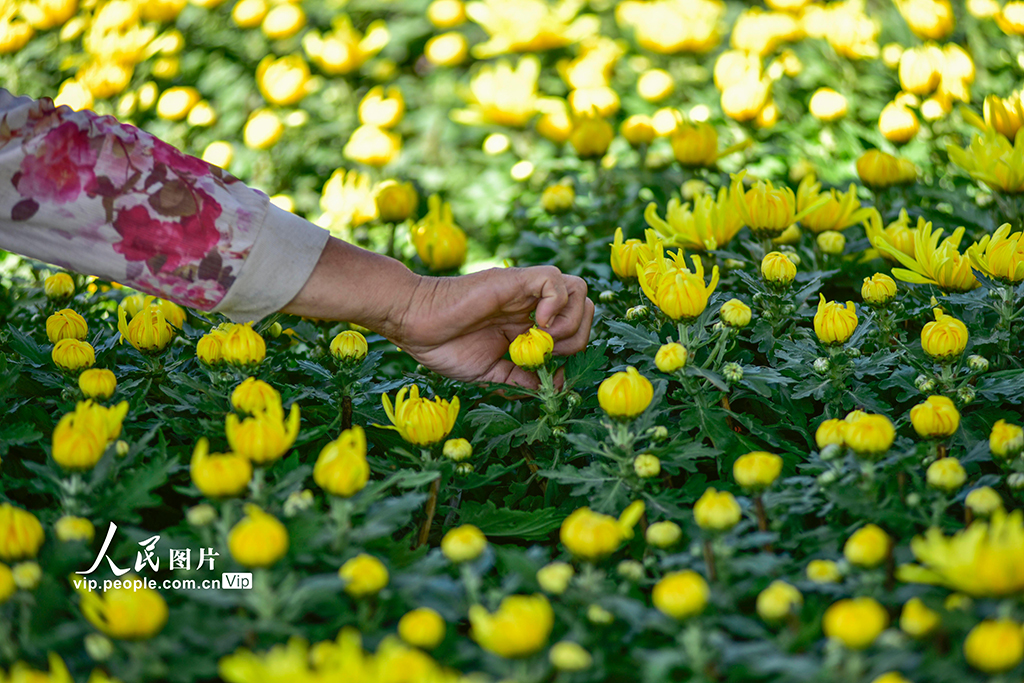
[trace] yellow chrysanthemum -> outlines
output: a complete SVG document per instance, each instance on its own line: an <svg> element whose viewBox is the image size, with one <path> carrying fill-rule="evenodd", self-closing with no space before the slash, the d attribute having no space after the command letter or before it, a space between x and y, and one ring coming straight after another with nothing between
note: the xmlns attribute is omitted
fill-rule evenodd
<svg viewBox="0 0 1024 683"><path fill-rule="evenodd" d="M647 297L666 315L674 320L692 320L703 312L719 281L719 270L717 265L713 267L710 283L705 286L703 266L699 257L694 254L691 258L693 265L693 271L683 267L669 267L670 260L662 258L641 266L638 270L640 284Z"/></svg>
<svg viewBox="0 0 1024 683"><path fill-rule="evenodd" d="M393 426L385 427L399 432L403 439L410 443L421 446L428 446L444 439L451 431L458 415L460 404L458 396L454 397L449 401L436 397L432 400L420 397L418 386L412 385L402 388L398 393L393 404L387 394L382 394L382 401L385 412Z"/></svg>
<svg viewBox="0 0 1024 683"><path fill-rule="evenodd" d="M931 222L919 223L914 238L914 249L915 257L911 257L889 242L885 236L876 234L872 244L881 252L894 258L906 268L893 268L893 275L901 281L917 284L934 284L945 292L966 292L980 286L971 269L971 260L965 255L960 253L958 249L965 231L963 227L958 228L948 237L940 242L943 232L942 228L933 230Z"/></svg>
<svg viewBox="0 0 1024 683"><path fill-rule="evenodd" d="M717 198L711 194L702 194L695 198L692 206L688 203L682 203L675 196L669 200L665 220L658 216L656 204L652 203L647 206L644 216L648 224L671 244L696 250L714 250L722 248L729 244L743 226L743 222L732 201L727 188L720 188Z"/></svg>
<svg viewBox="0 0 1024 683"><path fill-rule="evenodd" d="M490 40L473 48L473 55L479 59L483 59L511 52L537 52L564 47L596 32L598 28L597 18L592 15L575 18L583 4L577 0L560 0L552 4L545 0L482 0L466 4L466 14L489 34Z"/></svg>
<svg viewBox="0 0 1024 683"><path fill-rule="evenodd" d="M974 135L970 144L966 149L950 144L947 148L950 160L965 170L972 178L985 184L994 190L1010 194L1024 193L1024 136L1018 136L1012 145L1009 140L994 129L986 127L982 133Z"/></svg>
<svg viewBox="0 0 1024 683"><path fill-rule="evenodd" d="M1024 232L1010 233L1011 227L1009 223L1001 225L992 235L986 235L979 241L968 247L967 253L973 266L990 278L1006 283L1014 284L1024 280Z"/></svg>
<svg viewBox="0 0 1024 683"><path fill-rule="evenodd" d="M856 191L855 185L851 184L847 193L842 193L833 188L823 195L820 191L821 187L813 174L809 174L801 181L796 195L798 211L808 211L801 221L802 225L816 234L828 231L841 231L866 219L871 211L869 207L861 207Z"/></svg>
<svg viewBox="0 0 1024 683"><path fill-rule="evenodd" d="M978 521L951 537L944 536L941 530L934 527L911 541L911 549L921 565L905 565L900 567L897 576L902 581L917 583L939 584L976 597L1007 596L1024 591L1024 511L1018 510L1008 514L1002 510L996 510L988 522Z"/></svg>
<svg viewBox="0 0 1024 683"><path fill-rule="evenodd" d="M514 68L508 61L502 60L493 65L483 65L471 81L469 92L466 96L469 105L467 109L455 110L450 114L452 119L465 125L495 125L519 128L525 127L542 106L549 102L537 96L537 83L540 72L540 62L535 56L525 56L520 59Z"/></svg>

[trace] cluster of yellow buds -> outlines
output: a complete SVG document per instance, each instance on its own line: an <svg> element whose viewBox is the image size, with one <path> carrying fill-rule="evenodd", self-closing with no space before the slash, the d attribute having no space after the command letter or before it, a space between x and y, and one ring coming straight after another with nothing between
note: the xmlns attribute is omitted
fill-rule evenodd
<svg viewBox="0 0 1024 683"><path fill-rule="evenodd" d="M123 420L129 408L126 401L108 408L88 400L78 403L74 411L63 416L55 427L52 437L52 456L59 466L67 470L87 470L94 467L107 449L108 445L120 436Z"/></svg>
<svg viewBox="0 0 1024 683"><path fill-rule="evenodd" d="M286 418L279 394L271 387L262 381L249 378L233 391L232 402L236 409L248 413L242 419L235 413L228 414L225 423L225 432L233 453L246 458L256 465L267 465L281 458L290 449L298 435L300 418L299 406L294 402Z"/></svg>
<svg viewBox="0 0 1024 683"><path fill-rule="evenodd" d="M266 355L266 342L253 328L252 324L222 323L197 341L196 354L201 362L212 367L225 363L240 367L252 367L262 362Z"/></svg>
<svg viewBox="0 0 1024 683"><path fill-rule="evenodd" d="M376 86L367 93L359 106L358 113L361 124L351 135L343 150L343 154L346 158L378 168L386 165L396 159L401 150L401 137L391 129L400 122L405 112L405 103L400 90L394 87L389 88L386 92L383 86Z"/></svg>

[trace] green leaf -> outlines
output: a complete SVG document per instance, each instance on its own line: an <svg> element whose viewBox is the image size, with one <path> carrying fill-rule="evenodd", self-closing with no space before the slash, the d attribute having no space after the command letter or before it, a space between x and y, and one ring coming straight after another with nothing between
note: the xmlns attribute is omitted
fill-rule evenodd
<svg viewBox="0 0 1024 683"><path fill-rule="evenodd" d="M526 540L543 540L560 525L568 514L555 508L547 508L528 510L498 509L494 502L490 500L483 504L467 503L460 510L460 523L471 524L479 528L487 537L508 537Z"/></svg>

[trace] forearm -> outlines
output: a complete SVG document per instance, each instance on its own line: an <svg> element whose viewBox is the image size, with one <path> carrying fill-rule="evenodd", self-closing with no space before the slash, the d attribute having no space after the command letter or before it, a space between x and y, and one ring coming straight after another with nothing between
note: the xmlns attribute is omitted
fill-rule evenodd
<svg viewBox="0 0 1024 683"><path fill-rule="evenodd" d="M368 251L332 237L328 241L310 277L295 298L282 309L286 313L309 317L352 322L376 331L389 338L394 338L417 289L425 286L430 279L418 276L397 260Z"/></svg>

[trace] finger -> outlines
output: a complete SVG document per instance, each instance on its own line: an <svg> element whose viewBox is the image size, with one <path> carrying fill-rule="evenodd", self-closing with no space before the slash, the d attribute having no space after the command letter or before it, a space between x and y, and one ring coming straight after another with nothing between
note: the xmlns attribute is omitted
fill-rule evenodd
<svg viewBox="0 0 1024 683"><path fill-rule="evenodd" d="M529 389L537 389L540 385L538 377L535 373L525 371L507 359L501 359L486 373L478 379L482 382L490 382L508 384L523 387Z"/></svg>
<svg viewBox="0 0 1024 683"><path fill-rule="evenodd" d="M545 329L551 326L557 316L564 308L568 302L568 292L561 271L552 266L536 266L522 270L527 279L525 289L531 295L538 298L535 319L538 326Z"/></svg>
<svg viewBox="0 0 1024 683"><path fill-rule="evenodd" d="M595 305L589 298L585 298L584 301L582 321L575 333L570 337L561 340L555 343L553 355L566 356L572 355L584 349L588 343L595 312Z"/></svg>
<svg viewBox="0 0 1024 683"><path fill-rule="evenodd" d="M560 391L564 388L564 367L560 367L553 376L553 383L556 389Z"/></svg>
<svg viewBox="0 0 1024 683"><path fill-rule="evenodd" d="M587 285L582 279L574 276L563 276L565 281L568 294L568 300L566 305L546 331L556 340L562 339L573 336L578 330L586 313Z"/></svg>

